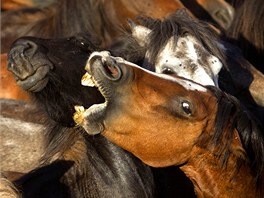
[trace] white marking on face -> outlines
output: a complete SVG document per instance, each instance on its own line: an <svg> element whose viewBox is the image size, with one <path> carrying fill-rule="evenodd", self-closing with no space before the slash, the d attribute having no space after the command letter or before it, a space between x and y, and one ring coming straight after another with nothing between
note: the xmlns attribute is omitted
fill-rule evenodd
<svg viewBox="0 0 264 198"><path fill-rule="evenodd" d="M222 68L222 64L218 58L212 55L201 45L197 39L192 36L188 35L187 36L179 38L176 47L173 38L169 39L168 43L166 45L160 52L157 57L155 65L156 71L158 73L163 73L164 69L168 68L178 75L185 78L190 79L194 81L203 85L209 85L218 86L218 74L221 68Z"/></svg>

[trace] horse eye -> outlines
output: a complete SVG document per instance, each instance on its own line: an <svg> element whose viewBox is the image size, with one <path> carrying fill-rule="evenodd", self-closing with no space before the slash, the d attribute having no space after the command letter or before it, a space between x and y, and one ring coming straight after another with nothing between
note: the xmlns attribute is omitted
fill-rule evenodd
<svg viewBox="0 0 264 198"><path fill-rule="evenodd" d="M190 105L188 102L184 101L183 103L182 101L182 105L181 103L183 111L188 115L191 115L192 113Z"/></svg>
<svg viewBox="0 0 264 198"><path fill-rule="evenodd" d="M175 72L171 69L166 67L166 69L165 67L162 71L163 74L174 74Z"/></svg>

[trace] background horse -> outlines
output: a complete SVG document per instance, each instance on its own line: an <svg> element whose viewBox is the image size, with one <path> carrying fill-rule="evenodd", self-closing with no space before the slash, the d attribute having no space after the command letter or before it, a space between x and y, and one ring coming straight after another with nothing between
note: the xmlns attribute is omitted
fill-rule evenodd
<svg viewBox="0 0 264 198"><path fill-rule="evenodd" d="M134 64L121 59L112 57L106 52L94 52L89 58L86 68L88 79L83 79L82 83L97 87L105 98L105 102L87 109L77 106L74 118L77 124L83 126L88 134L95 134L100 133L111 141L134 154L147 164L156 167L163 167L175 165L180 165L180 169L191 179L198 197L262 197L263 193L264 141L262 132L236 99L214 87L204 87L186 79L153 73L143 69Z"/></svg>

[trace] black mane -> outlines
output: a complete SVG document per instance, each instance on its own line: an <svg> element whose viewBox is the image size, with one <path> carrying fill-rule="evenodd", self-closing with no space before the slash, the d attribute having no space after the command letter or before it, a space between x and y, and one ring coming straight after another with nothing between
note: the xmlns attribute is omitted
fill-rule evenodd
<svg viewBox="0 0 264 198"><path fill-rule="evenodd" d="M214 134L211 138L212 146L217 146L221 145L220 152L224 152L224 158L223 163L226 163L230 154L230 148L231 142L233 137L234 129L237 129L240 138L243 146L246 152L246 157L251 168L251 170L256 179L258 183L263 173L264 167L264 138L263 134L261 130L262 128L261 123L258 123L254 117L244 108L236 98L230 95L225 93L214 87L208 86L209 89L214 93L218 100L218 109L216 117L215 128ZM223 133L227 127L230 127L229 132L227 135L228 141L227 143L221 144L221 141L224 135Z"/></svg>

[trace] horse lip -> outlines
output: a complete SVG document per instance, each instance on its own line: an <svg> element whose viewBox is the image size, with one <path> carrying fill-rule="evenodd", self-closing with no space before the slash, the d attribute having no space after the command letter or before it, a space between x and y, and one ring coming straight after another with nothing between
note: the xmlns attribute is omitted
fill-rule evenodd
<svg viewBox="0 0 264 198"><path fill-rule="evenodd" d="M88 61L86 69L88 73L92 75L92 76L96 76L100 75L100 78L104 78L103 77L110 81L117 81L121 79L122 75L122 71L120 67L117 62L115 57L110 56L110 54L104 51L103 52L90 54L91 55Z"/></svg>
<svg viewBox="0 0 264 198"><path fill-rule="evenodd" d="M85 86L97 87L100 92L107 102L110 99L115 89L120 83L119 81L122 79L122 72L121 65L119 65L119 61L122 65L122 61L120 62L121 58L117 58L112 56L110 56L110 53L106 51L101 51L103 52L93 52L90 56L87 62L85 69L88 72L83 76L82 80L82 84Z"/></svg>

